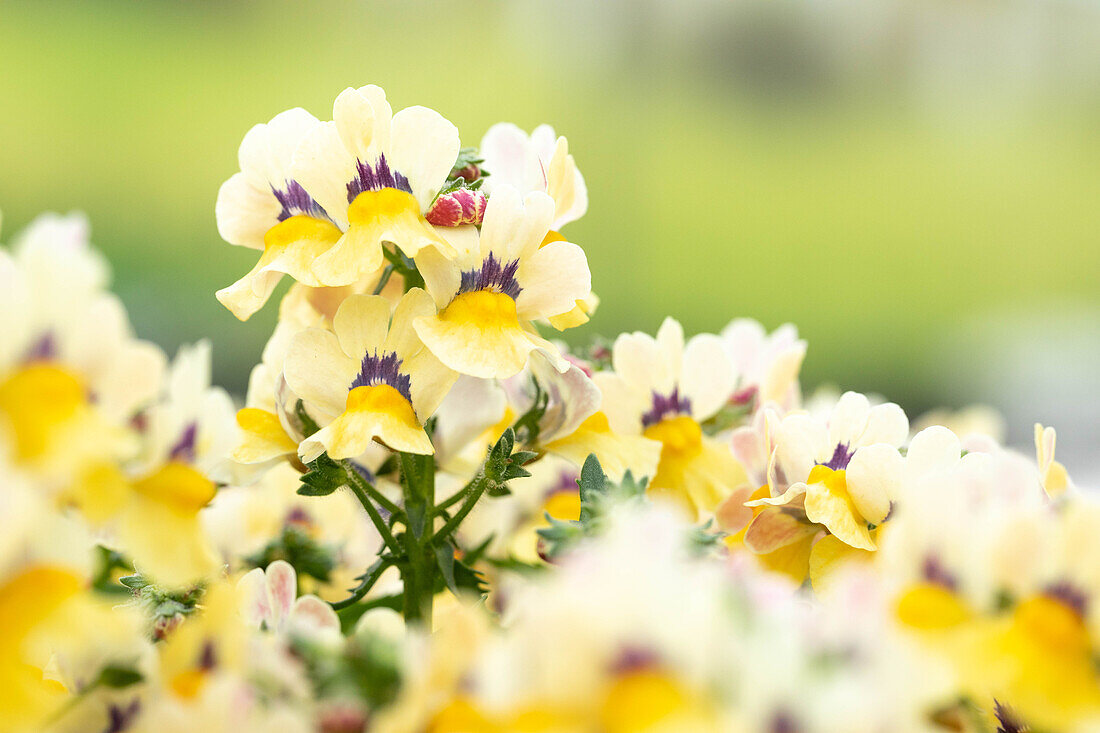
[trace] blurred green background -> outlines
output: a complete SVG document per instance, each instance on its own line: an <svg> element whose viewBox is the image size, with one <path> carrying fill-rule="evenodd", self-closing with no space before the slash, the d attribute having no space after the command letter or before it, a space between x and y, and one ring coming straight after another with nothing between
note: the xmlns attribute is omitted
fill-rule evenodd
<svg viewBox="0 0 1100 733"><path fill-rule="evenodd" d="M137 331L169 348L206 336L214 339L217 381L239 392L273 324L275 305L241 325L212 296L254 264L255 254L219 241L212 212L218 185L237 169L236 148L248 127L294 105L327 119L334 96L346 86L380 83L395 107L424 103L454 121L469 146L495 121L511 120L527 130L546 121L567 137L590 190L590 213L565 232L587 250L602 308L590 325L566 336L573 341L635 329L654 331L665 313L679 317L690 331L719 329L734 316L753 316L770 327L793 320L810 343L803 381L882 392L912 411L984 400L1008 412L1014 436L1026 435L1033 417L1096 429L1100 293L1100 19L1094 4L1048 0L1002 2L727 2L716 0L564 0L557 2L142 2L0 2L0 198L6 239L41 210L86 210L95 242L113 261L116 289L128 304Z"/></svg>

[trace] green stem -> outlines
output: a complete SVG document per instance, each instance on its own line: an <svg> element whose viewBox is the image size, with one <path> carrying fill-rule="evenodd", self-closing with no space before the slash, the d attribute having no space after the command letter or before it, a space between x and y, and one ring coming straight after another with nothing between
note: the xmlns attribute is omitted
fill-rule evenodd
<svg viewBox="0 0 1100 733"><path fill-rule="evenodd" d="M353 605L362 599L369 591L381 576L384 571L394 563L392 557L380 558L364 573L362 582L350 594L347 598L331 604L334 609L338 611Z"/></svg>
<svg viewBox="0 0 1100 733"><path fill-rule="evenodd" d="M432 538L429 532L430 514L434 504L435 478L434 458L429 456L401 453L401 479L406 515L408 521L403 539L408 564L402 575L404 587L404 615L407 623L420 623L430 630L432 621L432 608L435 580L435 564L434 555L427 546Z"/></svg>
<svg viewBox="0 0 1100 733"><path fill-rule="evenodd" d="M463 505L458 510L431 539L431 545L440 540L449 537L471 511L488 487L490 481L483 471L461 492L466 495Z"/></svg>
<svg viewBox="0 0 1100 733"><path fill-rule="evenodd" d="M394 555L401 555L401 546L381 516L378 510L371 501L365 486L369 485L363 477L353 468L345 467L345 472L349 480L349 486L367 513L386 545Z"/></svg>

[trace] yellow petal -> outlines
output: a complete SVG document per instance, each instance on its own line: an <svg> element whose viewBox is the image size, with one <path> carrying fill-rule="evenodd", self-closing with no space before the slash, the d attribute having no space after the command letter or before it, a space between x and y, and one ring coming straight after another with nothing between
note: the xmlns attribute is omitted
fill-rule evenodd
<svg viewBox="0 0 1100 733"><path fill-rule="evenodd" d="M806 491L805 506L806 515L810 521L824 525L834 535L847 544L861 549L870 550L876 549L866 522L856 509L848 493L843 471L834 471L824 466L815 466L810 474Z"/></svg>
<svg viewBox="0 0 1100 733"><path fill-rule="evenodd" d="M287 434L275 413L257 408L244 408L237 412L237 422L241 430L241 442L233 449L232 459L243 464L261 463L285 455L294 453L297 449L297 443Z"/></svg>
<svg viewBox="0 0 1100 733"><path fill-rule="evenodd" d="M0 385L0 417L5 417L14 435L16 456L22 460L31 460L40 456L47 450L57 429L76 416L85 399L85 391L79 379L68 371L48 363L34 363L16 372Z"/></svg>
<svg viewBox="0 0 1100 733"><path fill-rule="evenodd" d="M809 560L809 572L811 583L816 594L823 595L829 593L830 583L835 577L837 570L850 563L857 562L870 562L874 556L872 552L852 547L831 534L822 538L813 546Z"/></svg>
<svg viewBox="0 0 1100 733"><path fill-rule="evenodd" d="M581 466L589 454L595 454L603 470L612 481L620 482L628 469L636 479L652 477L656 474L661 452L661 443L641 436L616 433L611 430L607 417L603 412L597 412L584 420L574 433L547 444L545 449Z"/></svg>
<svg viewBox="0 0 1100 733"><path fill-rule="evenodd" d="M356 387L348 394L346 411L328 426L305 442L318 441L324 445L330 457L334 459L350 458L362 454L370 445L371 441L377 439L394 450L423 454L434 454L434 448L407 399L393 387L383 384Z"/></svg>
<svg viewBox="0 0 1100 733"><path fill-rule="evenodd" d="M427 348L444 364L457 372L483 378L506 378L514 375L523 369L529 354L538 345L519 323L514 300L506 294L487 291L461 293L436 316L426 316L414 320L415 330Z"/></svg>
<svg viewBox="0 0 1100 733"><path fill-rule="evenodd" d="M920 583L905 592L897 602L897 617L902 623L915 629L926 630L943 629L957 626L968 620L971 616L969 609L958 595L942 585L930 583Z"/></svg>

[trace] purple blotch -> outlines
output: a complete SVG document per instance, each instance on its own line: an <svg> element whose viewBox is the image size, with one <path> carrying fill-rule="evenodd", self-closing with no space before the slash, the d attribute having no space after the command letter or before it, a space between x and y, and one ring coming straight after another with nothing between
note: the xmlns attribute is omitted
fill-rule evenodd
<svg viewBox="0 0 1100 733"><path fill-rule="evenodd" d="M412 190L407 177L397 171L392 171L383 153L374 165L356 160L356 177L347 184L346 188L349 205L357 196L365 191L375 191L387 188L394 188L411 194Z"/></svg>
<svg viewBox="0 0 1100 733"><path fill-rule="evenodd" d="M195 458L195 453L197 433L197 423L191 422L186 427L175 444L171 448L169 454L169 460L187 462L193 462Z"/></svg>
<svg viewBox="0 0 1100 733"><path fill-rule="evenodd" d="M491 252L482 263L480 269L462 272L459 289L459 293L486 291L503 293L515 300L523 290L516 279L516 274L518 267L518 260L514 260L506 264L502 264Z"/></svg>
<svg viewBox="0 0 1100 733"><path fill-rule="evenodd" d="M360 371L349 387L349 391L358 387L385 384L394 388L407 400L411 403L411 381L409 376L400 371L402 361L392 352L387 353L380 357L376 352L365 354L362 360Z"/></svg>
<svg viewBox="0 0 1100 733"><path fill-rule="evenodd" d="M305 190L297 181L288 180L284 191L272 187L273 194L282 207L277 219L281 222L295 215L301 214L320 219L331 220L327 213Z"/></svg>
<svg viewBox="0 0 1100 733"><path fill-rule="evenodd" d="M829 461L823 464L817 465L823 465L835 471L846 469L855 451L849 449L849 443L838 443L834 450L833 454Z"/></svg>
<svg viewBox="0 0 1100 733"><path fill-rule="evenodd" d="M642 415L642 426L647 427L657 424L670 415L690 414L691 408L691 401L686 397L680 397L677 386L668 396L661 395L656 392L652 392L652 405L650 410Z"/></svg>

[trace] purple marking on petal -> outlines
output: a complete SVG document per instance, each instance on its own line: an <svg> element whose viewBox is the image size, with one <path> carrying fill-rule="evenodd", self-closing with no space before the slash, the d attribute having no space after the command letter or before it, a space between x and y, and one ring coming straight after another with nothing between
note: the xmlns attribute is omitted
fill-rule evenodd
<svg viewBox="0 0 1100 733"><path fill-rule="evenodd" d="M103 733L123 733L131 728L137 717L141 709L141 705L140 700L136 699L124 708L116 704L110 704L107 711L108 715L107 727Z"/></svg>
<svg viewBox="0 0 1100 733"><path fill-rule="evenodd" d="M195 457L195 448L197 433L197 423L191 422L184 430L177 441L170 450L169 455L169 460L188 462L194 461Z"/></svg>
<svg viewBox="0 0 1100 733"><path fill-rule="evenodd" d="M411 403L411 378L400 370L402 362L394 353L390 352L380 356L375 352L364 355L361 364L361 369L349 387L349 391L358 387L385 384L394 388L407 400Z"/></svg>
<svg viewBox="0 0 1100 733"><path fill-rule="evenodd" d="M460 282L459 293L486 291L496 292L505 294L515 300L523 290L516 279L516 273L518 269L518 260L514 260L506 264L502 264L491 252L482 262L480 269L462 272Z"/></svg>
<svg viewBox="0 0 1100 733"><path fill-rule="evenodd" d="M643 428L656 424L668 417L684 414L691 414L691 401L686 397L680 397L677 386L668 396L661 395L656 392L652 392L652 405L650 410L642 415L642 422Z"/></svg>
<svg viewBox="0 0 1100 733"><path fill-rule="evenodd" d="M1087 595L1084 591L1067 581L1061 581L1050 585L1044 590L1044 594L1053 599L1060 601L1064 603L1076 611L1081 617L1085 617L1087 613L1089 600Z"/></svg>
<svg viewBox="0 0 1100 733"><path fill-rule="evenodd" d="M273 194L282 207L277 219L281 222L295 215L301 214L320 219L332 221L327 213L296 180L287 180L285 190L280 190L272 187Z"/></svg>
<svg viewBox="0 0 1100 733"><path fill-rule="evenodd" d="M207 640L203 647L198 664L199 669L206 671L210 671L214 669L218 666L218 657L216 648L212 640Z"/></svg>
<svg viewBox="0 0 1100 733"><path fill-rule="evenodd" d="M628 645L622 648L612 663L610 671L614 674L624 674L637 671L655 666L659 659L657 654L652 649L636 645Z"/></svg>
<svg viewBox="0 0 1100 733"><path fill-rule="evenodd" d="M957 578L945 568L938 557L934 555L928 555L925 559L922 565L922 575L925 580L931 583L953 591L957 589Z"/></svg>
<svg viewBox="0 0 1100 733"><path fill-rule="evenodd" d="M45 361L55 358L58 352L56 338L52 331L47 331L35 342L31 346L28 350L24 358L25 362Z"/></svg>
<svg viewBox="0 0 1100 733"><path fill-rule="evenodd" d="M855 451L849 449L849 443L839 443L835 448L832 456L827 463L817 465L823 465L835 471L846 469Z"/></svg>
<svg viewBox="0 0 1100 733"><path fill-rule="evenodd" d="M797 733L800 729L794 718L786 711L781 710L775 713L769 728L769 733Z"/></svg>
<svg viewBox="0 0 1100 733"><path fill-rule="evenodd" d="M376 191L386 188L392 188L412 194L411 186L406 176L399 172L391 169L383 153L374 165L358 160L356 162L356 177L346 184L346 188L349 205L357 196L365 191Z"/></svg>

